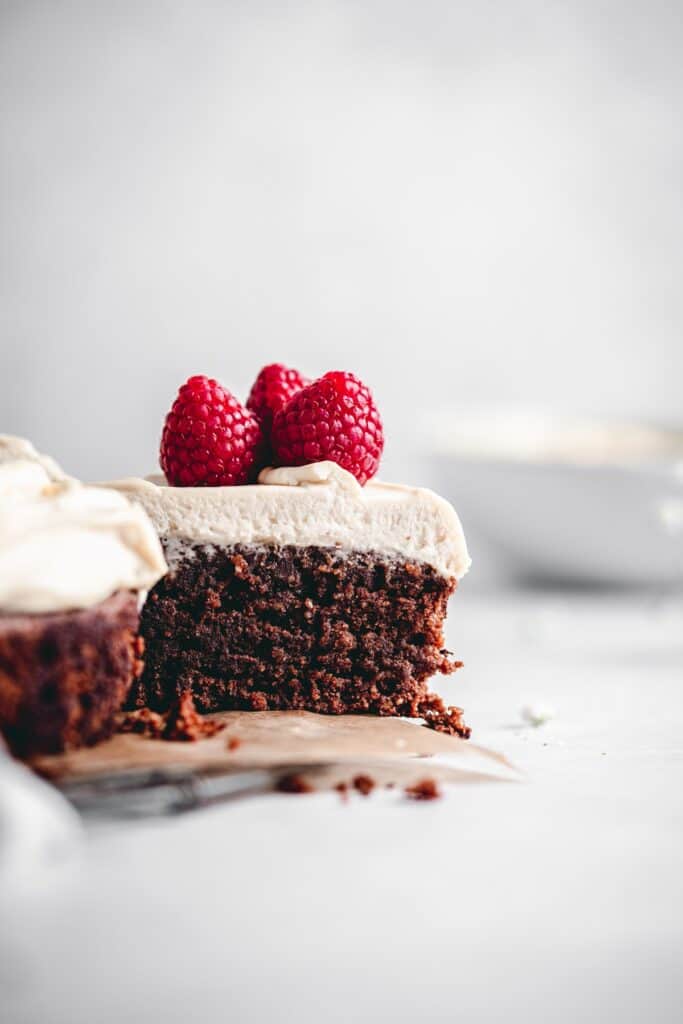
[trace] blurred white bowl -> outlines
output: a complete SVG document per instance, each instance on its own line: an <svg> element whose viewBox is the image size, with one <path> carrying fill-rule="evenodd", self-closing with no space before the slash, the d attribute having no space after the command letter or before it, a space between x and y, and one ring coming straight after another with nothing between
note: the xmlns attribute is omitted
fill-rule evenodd
<svg viewBox="0 0 683 1024"><path fill-rule="evenodd" d="M683 583L683 432L642 425L612 423L560 422L541 416L482 412L460 418L447 413L430 419L430 463L435 486L455 503L465 528L488 542L504 568L519 575L549 580L632 585Z"/></svg>

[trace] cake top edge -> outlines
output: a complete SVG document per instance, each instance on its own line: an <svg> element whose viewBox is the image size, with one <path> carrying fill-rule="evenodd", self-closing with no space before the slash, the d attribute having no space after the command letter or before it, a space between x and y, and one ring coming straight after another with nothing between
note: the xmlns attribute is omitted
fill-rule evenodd
<svg viewBox="0 0 683 1024"><path fill-rule="evenodd" d="M260 472L259 483L235 486L201 487L170 487L162 476L134 477L111 481L105 485L119 490L143 506L163 539L178 538L197 543L331 546L349 550L374 550L430 564L445 576L461 579L469 569L470 561L463 529L454 507L445 499L428 489L371 480L362 488L351 475L333 463L322 462L300 467L269 468Z"/></svg>
<svg viewBox="0 0 683 1024"><path fill-rule="evenodd" d="M274 492L287 493L316 492L320 495L336 488L346 492L360 502L369 502L380 499L413 500L427 498L449 505L448 501L430 488L374 479L361 486L351 474L330 460L293 467L267 467L260 471L256 483L228 486L174 486L169 484L163 474L151 473L143 477L137 476L124 477L96 483L92 486L118 489L132 494L138 491L152 494L160 491L173 493L176 499L186 504L199 503L220 503L245 497L268 501L268 495Z"/></svg>

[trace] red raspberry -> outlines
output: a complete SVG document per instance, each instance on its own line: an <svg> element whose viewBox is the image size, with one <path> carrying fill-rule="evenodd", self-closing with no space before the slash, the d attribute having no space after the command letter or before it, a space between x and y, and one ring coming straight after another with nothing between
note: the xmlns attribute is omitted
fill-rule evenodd
<svg viewBox="0 0 683 1024"><path fill-rule="evenodd" d="M160 446L160 465L169 483L174 486L226 486L242 484L254 479L263 462L265 447L262 431L256 418L237 401L234 396L216 381L205 376L192 376L181 388L166 418Z"/></svg>
<svg viewBox="0 0 683 1024"><path fill-rule="evenodd" d="M354 475L362 486L376 473L384 445L382 422L369 389L353 374L333 370L301 390L274 416L272 436L273 451L279 465L299 465L331 459Z"/></svg>
<svg viewBox="0 0 683 1024"><path fill-rule="evenodd" d="M274 415L300 390L310 382L300 374L298 370L288 368L282 364L276 363L265 366L258 375L252 387L246 404L248 409L258 418L265 433L270 434Z"/></svg>

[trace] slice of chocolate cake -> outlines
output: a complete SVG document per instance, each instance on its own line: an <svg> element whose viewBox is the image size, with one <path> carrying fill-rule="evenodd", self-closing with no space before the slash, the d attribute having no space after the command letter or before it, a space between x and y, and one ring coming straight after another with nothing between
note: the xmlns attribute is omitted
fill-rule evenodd
<svg viewBox="0 0 683 1024"><path fill-rule="evenodd" d="M0 441L0 729L15 754L49 753L98 741L113 732L116 716L141 665L138 629L140 594L155 583L166 568L158 538L144 512L118 493L82 485L65 477L52 461L37 454L27 441L1 436Z"/></svg>
<svg viewBox="0 0 683 1024"><path fill-rule="evenodd" d="M452 506L430 490L373 482L362 487L352 475L330 460L301 466L262 470L256 484L237 486L172 487L162 477L123 480L109 484L145 508L159 534L170 571L152 589L142 610L140 629L145 645L145 668L130 690L129 706L163 710L184 691L190 690L201 712L229 709L305 709L325 713L363 712L423 718L438 728L469 735L458 708L448 708L427 688L430 676L454 671L460 664L444 649L443 627L449 597L470 565L462 527Z"/></svg>

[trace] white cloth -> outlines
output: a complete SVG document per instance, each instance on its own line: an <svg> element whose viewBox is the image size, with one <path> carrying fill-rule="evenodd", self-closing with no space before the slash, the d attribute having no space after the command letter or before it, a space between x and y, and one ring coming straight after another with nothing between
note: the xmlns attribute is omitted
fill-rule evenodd
<svg viewBox="0 0 683 1024"><path fill-rule="evenodd" d="M82 832L79 818L67 801L52 787L38 778L24 765L10 757L0 739L0 895L20 887L35 888L51 869L63 865L77 856Z"/></svg>

